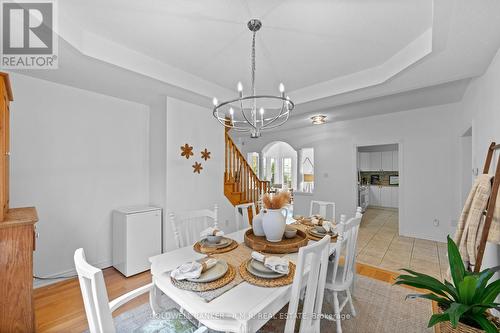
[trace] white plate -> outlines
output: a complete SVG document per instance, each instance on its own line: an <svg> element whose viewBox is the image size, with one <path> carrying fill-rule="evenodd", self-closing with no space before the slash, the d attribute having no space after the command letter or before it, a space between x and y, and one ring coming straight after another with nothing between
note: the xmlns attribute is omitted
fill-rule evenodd
<svg viewBox="0 0 500 333"><path fill-rule="evenodd" d="M284 274L282 274L272 271L269 273L267 273L261 272L253 268L254 267L250 264L251 260L250 259L247 263L246 267L248 272L258 277L266 279L275 279L281 277L286 275Z"/></svg>
<svg viewBox="0 0 500 333"><path fill-rule="evenodd" d="M217 264L213 267L202 273L199 278L193 279L186 279L191 282L204 283L213 281L218 279L225 275L228 269L228 264L223 260L218 260Z"/></svg>
<svg viewBox="0 0 500 333"><path fill-rule="evenodd" d="M318 232L316 228L318 228L320 227L316 227L309 229L309 232L313 235L319 237L324 237L328 233L322 232ZM329 235L333 237L334 236L338 234L335 232L329 232L328 235ZM324 230L321 226L320 228L323 229Z"/></svg>
<svg viewBox="0 0 500 333"><path fill-rule="evenodd" d="M219 248L223 248L228 246L231 245L232 241L231 239L227 238L222 238L220 242L218 243L211 243L206 239L202 239L200 242L201 245L205 247Z"/></svg>

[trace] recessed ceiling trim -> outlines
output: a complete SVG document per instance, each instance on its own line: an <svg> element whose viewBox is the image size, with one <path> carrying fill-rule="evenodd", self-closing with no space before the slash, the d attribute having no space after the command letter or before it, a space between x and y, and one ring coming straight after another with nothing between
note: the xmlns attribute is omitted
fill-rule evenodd
<svg viewBox="0 0 500 333"><path fill-rule="evenodd" d="M290 92L294 97L298 104L310 101L353 91L381 84L387 81L396 75L417 62L432 52L432 46L433 32L431 27L421 35L410 43L408 45L379 66L371 68L355 73L317 84Z"/></svg>
<svg viewBox="0 0 500 333"><path fill-rule="evenodd" d="M142 53L75 26L69 19L61 20L61 27L59 35L76 49L86 56L94 58L123 68L199 94L208 97L216 95L222 98L228 98L233 94L231 90L174 67ZM290 92L296 97L297 104L340 94L354 91L384 83L396 75L431 53L432 49L433 30L430 28L386 61L378 66L331 80L323 82Z"/></svg>
<svg viewBox="0 0 500 333"><path fill-rule="evenodd" d="M219 96L227 98L232 95L232 91L194 75L164 63L137 51L131 49L87 31L80 29L67 21L63 21L64 25L57 34L73 47L84 55L149 77L208 97L216 94Z"/></svg>

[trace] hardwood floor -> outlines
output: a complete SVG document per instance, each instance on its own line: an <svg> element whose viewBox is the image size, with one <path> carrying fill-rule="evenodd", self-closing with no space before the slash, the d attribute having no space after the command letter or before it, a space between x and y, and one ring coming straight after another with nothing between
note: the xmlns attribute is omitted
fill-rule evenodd
<svg viewBox="0 0 500 333"><path fill-rule="evenodd" d="M35 312L35 319L37 328L37 332L58 332L71 333L76 332L80 333L88 328L79 283L77 278L73 278L68 280L44 287L39 288L34 290ZM113 268L108 268L103 271L109 298L111 300L129 291L137 288L151 282L151 276L149 271L127 278ZM112 314L115 316L148 301L148 296L146 294L125 305Z"/></svg>
<svg viewBox="0 0 500 333"><path fill-rule="evenodd" d="M76 277L68 280L44 287L35 289L35 313L37 332L60 332L71 333L76 332L80 333L87 329L87 321L80 291L80 286ZM106 284L109 299L113 299L129 291L151 282L151 275L148 271L126 279L123 275L112 267L104 270L104 277ZM391 283L398 274L375 267L363 264L358 264L357 269L359 274L375 279ZM124 312L148 301L148 295L143 295L112 313L116 316Z"/></svg>
<svg viewBox="0 0 500 333"><path fill-rule="evenodd" d="M68 280L44 287L36 289L34 295L37 332L49 332L80 333L88 328L82 299L78 280L76 277ZM127 278L113 268L103 270L109 298L113 299L129 291L151 282L151 276L149 271ZM375 267L359 263L357 266L357 270L360 275L387 282L392 282L398 274L394 272L388 271ZM113 314L115 316L148 301L148 295L145 294L115 311Z"/></svg>

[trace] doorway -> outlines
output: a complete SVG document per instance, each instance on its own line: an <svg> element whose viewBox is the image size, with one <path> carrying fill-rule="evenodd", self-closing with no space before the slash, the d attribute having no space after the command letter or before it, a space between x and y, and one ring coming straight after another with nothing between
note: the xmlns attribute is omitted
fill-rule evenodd
<svg viewBox="0 0 500 333"><path fill-rule="evenodd" d="M472 186L473 179L475 176L473 172L473 168L472 141L472 126L463 133L460 139L461 157L461 202L463 206L467 197Z"/></svg>

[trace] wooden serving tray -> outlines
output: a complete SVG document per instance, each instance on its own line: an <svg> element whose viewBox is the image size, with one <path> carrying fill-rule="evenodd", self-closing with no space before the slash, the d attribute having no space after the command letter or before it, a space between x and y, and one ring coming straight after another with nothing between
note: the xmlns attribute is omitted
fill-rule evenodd
<svg viewBox="0 0 500 333"><path fill-rule="evenodd" d="M249 247L256 251L266 252L267 253L282 254L298 252L300 247L308 245L308 237L304 231L297 229L297 233L295 237L290 239L283 238L283 240L279 242L270 242L266 240L265 236L255 236L252 229L250 229L245 232L244 239L245 244Z"/></svg>

